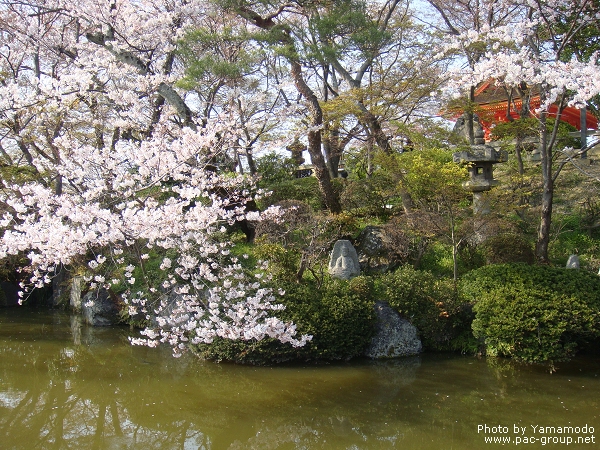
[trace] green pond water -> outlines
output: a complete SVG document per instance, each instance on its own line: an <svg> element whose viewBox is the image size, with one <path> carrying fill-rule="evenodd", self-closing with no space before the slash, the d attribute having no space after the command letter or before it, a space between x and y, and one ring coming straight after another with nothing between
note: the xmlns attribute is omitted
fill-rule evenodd
<svg viewBox="0 0 600 450"><path fill-rule="evenodd" d="M78 318L64 313L22 308L0 309L0 449L318 449L478 449L506 447L600 449L600 358L579 358L551 374L542 368L522 366L503 360L430 353L417 357L383 362L363 361L326 365L299 365L280 367L251 367L203 362L190 355L174 360L167 349L150 349L128 345L129 329L113 328L104 329L81 326Z"/></svg>

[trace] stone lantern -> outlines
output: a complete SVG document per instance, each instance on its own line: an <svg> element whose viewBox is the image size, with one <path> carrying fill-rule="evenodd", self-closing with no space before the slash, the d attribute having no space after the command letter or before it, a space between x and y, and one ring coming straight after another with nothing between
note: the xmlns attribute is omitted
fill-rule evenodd
<svg viewBox="0 0 600 450"><path fill-rule="evenodd" d="M291 156L294 161L294 163L298 166L302 165L305 161L302 155L303 152L307 147L296 138L293 143L292 143L285 148L290 152L291 152Z"/></svg>
<svg viewBox="0 0 600 450"><path fill-rule="evenodd" d="M453 157L454 161L458 163L467 163L470 179L462 184L466 190L473 192L473 207L474 213L482 215L489 213L489 205L484 201L483 193L489 190L499 182L493 178L493 165L508 160L508 155L506 151L498 150L491 146L487 145L472 145L469 151L454 152Z"/></svg>

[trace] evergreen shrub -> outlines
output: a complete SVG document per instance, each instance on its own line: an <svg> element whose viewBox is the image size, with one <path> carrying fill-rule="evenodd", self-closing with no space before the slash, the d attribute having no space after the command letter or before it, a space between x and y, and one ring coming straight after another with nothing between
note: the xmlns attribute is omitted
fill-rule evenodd
<svg viewBox="0 0 600 450"><path fill-rule="evenodd" d="M378 286L380 297L387 302L414 325L418 329L420 337L425 349L436 350L459 350L467 352L474 351L476 344L472 337L470 327L472 318L470 305L462 301L458 296L453 280L448 278L438 278L428 271L415 269L411 266L404 266L393 272L383 275L378 281Z"/></svg>
<svg viewBox="0 0 600 450"><path fill-rule="evenodd" d="M531 242L521 235L514 233L503 233L487 238L483 244L483 251L487 264L522 263L533 264L535 260L535 256Z"/></svg>
<svg viewBox="0 0 600 450"><path fill-rule="evenodd" d="M322 210L324 206L317 179L314 177L310 177L295 179L291 175L289 179L265 186L265 189L272 193L259 202L259 207L262 208L275 204L285 200L294 200L301 201L311 206L315 211Z"/></svg>
<svg viewBox="0 0 600 450"><path fill-rule="evenodd" d="M531 266L523 264L489 265L468 273L461 281L460 291L466 300L474 303L475 318L472 325L474 336L480 339L488 355L506 356L530 363L550 363L566 360L573 356L578 348L600 336L600 277L585 271L545 266Z"/></svg>
<svg viewBox="0 0 600 450"><path fill-rule="evenodd" d="M431 239L430 242L420 260L419 268L423 271L427 271L441 277L452 277L453 273L452 246L448 244L435 240Z"/></svg>

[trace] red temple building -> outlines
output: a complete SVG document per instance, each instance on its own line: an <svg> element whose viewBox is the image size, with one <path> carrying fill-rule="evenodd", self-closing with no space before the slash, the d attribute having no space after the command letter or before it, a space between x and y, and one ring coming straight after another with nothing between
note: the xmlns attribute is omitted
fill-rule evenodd
<svg viewBox="0 0 600 450"><path fill-rule="evenodd" d="M496 85L494 80L489 80L479 86L476 90L474 99L480 111L478 113L480 121L485 133L486 142L490 140L491 129L494 123L503 122L507 122L508 96L506 90L501 86ZM581 109L568 106L562 111L561 120L570 124L578 130L581 130ZM516 90L513 90L512 96L510 113L513 118L519 119L518 111L522 108L522 100ZM540 93L532 92L530 103L530 110L532 115L535 115L535 111L540 107ZM598 130L598 119L588 111L586 111L586 121L587 129ZM558 109L556 105L552 105L549 110L549 117L556 116Z"/></svg>

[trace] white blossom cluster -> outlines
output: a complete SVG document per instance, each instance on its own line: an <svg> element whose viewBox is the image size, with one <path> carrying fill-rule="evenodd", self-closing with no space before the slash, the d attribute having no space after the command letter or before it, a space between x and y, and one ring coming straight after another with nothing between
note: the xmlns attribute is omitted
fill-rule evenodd
<svg viewBox="0 0 600 450"><path fill-rule="evenodd" d="M599 21L593 2L562 0L528 1L524 0L486 0L481 3L483 26L467 29L447 42L442 53L463 52L469 55L468 64L453 67L448 74L450 79L446 93L455 96L460 95L455 86L460 86L466 90L483 82L492 79L508 88L525 85L543 90L545 99L540 108L545 110L565 94L570 106L583 107L589 99L600 93L600 70L597 53L585 61L578 59L575 52L568 62L563 56L566 47L573 37L573 31ZM485 23L485 14L494 14L503 17L503 21L492 26ZM552 31L552 27L560 22L573 25L563 32Z"/></svg>
<svg viewBox="0 0 600 450"><path fill-rule="evenodd" d="M251 182L239 175L223 174L214 168L229 138L235 141L235 129L220 117L202 123L182 124L184 92L178 92L173 82L179 75L172 59L177 38L208 9L206 2L180 0L42 1L6 2L0 27L0 152L16 167L27 167L29 177L0 180L0 259L19 254L28 258L29 283L22 283L23 295L50 282L57 271L67 269L82 273L90 288L117 291L124 311L152 324L135 343L153 346L165 341L180 355L188 343L210 342L216 337L251 340L271 337L296 346L304 345L311 336L297 337L295 324L283 322L272 315L283 308L275 302L274 294L244 268L233 256L223 228L242 220L277 219L279 211L248 212L244 206L258 195ZM153 273L147 266L157 257L162 263Z"/></svg>
<svg viewBox="0 0 600 450"><path fill-rule="evenodd" d="M178 354L187 343L210 342L216 336L231 339L259 340L267 336L296 345L303 345L309 337L295 338L295 326L267 315L279 309L270 290L261 288L258 280L250 283L241 265L230 254L229 244L215 239L225 225L244 219L261 220L259 212L245 213L244 204L253 197L248 190L240 189L242 178L223 177L205 170L199 156L190 159L191 145L199 152L201 147L210 143L210 136L187 129L180 138L166 145L162 140L119 146L108 156L106 150L87 147L72 150L73 157L65 159L58 168L75 188L58 195L39 183L7 186L13 195L7 195L6 202L12 209L4 214L4 232L0 240L0 257L25 253L30 261L31 283L38 288L51 281L51 275L59 263L66 266L86 260L86 279L92 288L110 289L115 285L124 285L128 288L121 296L131 315L143 313L149 321L157 316L157 329L146 329L147 339L133 341L153 346L159 341L169 342ZM134 271L143 265L152 250L175 255L162 259L160 270L165 272L165 281L157 286L145 279L146 288L132 294L132 286L136 284ZM164 201L157 200L155 195L144 195L149 189L167 197ZM154 312L147 307L159 298L163 298ZM265 213L272 219L279 215L273 208ZM214 194L224 189L232 194L228 197ZM132 263L132 255L136 255L137 263ZM163 299L171 298L170 304Z"/></svg>
<svg viewBox="0 0 600 450"><path fill-rule="evenodd" d="M304 346L312 337L305 335L296 340L296 326L292 323L286 323L275 317L269 316L269 312L284 309L281 305L274 303L275 298L270 289L262 288L258 281L251 282L243 273L240 266L235 264L228 267L216 267L212 269L203 265L199 271L217 272L220 282L216 285L203 291L199 289L197 272L193 271L189 274L193 281L189 284L178 286L174 289L175 296L170 299L164 296L156 312L156 326L146 328L142 333L146 338L131 339L133 343L153 347L162 342L167 342L172 346L174 355L178 357L188 344L210 343L216 338L239 340L261 340L267 336L296 347ZM131 303L144 304L145 299L133 298Z"/></svg>

